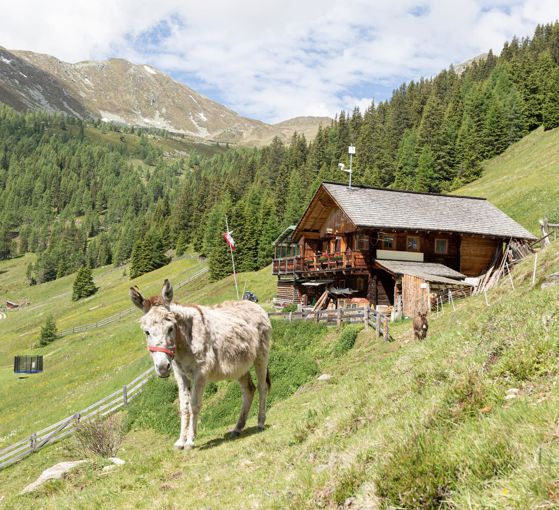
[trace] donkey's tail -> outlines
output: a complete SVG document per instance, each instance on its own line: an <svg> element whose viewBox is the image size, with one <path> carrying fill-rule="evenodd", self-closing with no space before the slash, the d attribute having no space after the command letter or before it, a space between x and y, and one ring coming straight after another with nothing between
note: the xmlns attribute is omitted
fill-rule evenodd
<svg viewBox="0 0 559 510"><path fill-rule="evenodd" d="M271 388L271 380L269 370L267 367L266 379L267 387L269 392Z"/></svg>

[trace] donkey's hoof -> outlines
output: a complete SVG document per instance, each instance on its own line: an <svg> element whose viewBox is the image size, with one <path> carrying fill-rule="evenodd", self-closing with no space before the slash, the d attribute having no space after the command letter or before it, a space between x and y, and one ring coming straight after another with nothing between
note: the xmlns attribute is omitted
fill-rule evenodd
<svg viewBox="0 0 559 510"><path fill-rule="evenodd" d="M183 450L184 449L185 450L192 450L194 448L194 444L192 443L186 443L185 442Z"/></svg>
<svg viewBox="0 0 559 510"><path fill-rule="evenodd" d="M258 425L258 430L259 432L263 432L265 429L265 425Z"/></svg>
<svg viewBox="0 0 559 510"><path fill-rule="evenodd" d="M182 440L177 440L174 444L174 448L178 450L181 450L185 448L185 442Z"/></svg>
<svg viewBox="0 0 559 510"><path fill-rule="evenodd" d="M234 430L229 431L228 436L231 438L237 438L241 435L241 431L236 429L232 429Z"/></svg>

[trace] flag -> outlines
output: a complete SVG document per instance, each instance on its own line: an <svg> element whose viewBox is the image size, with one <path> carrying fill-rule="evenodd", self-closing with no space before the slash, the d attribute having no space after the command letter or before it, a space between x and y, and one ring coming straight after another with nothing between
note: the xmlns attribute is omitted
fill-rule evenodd
<svg viewBox="0 0 559 510"><path fill-rule="evenodd" d="M231 234L232 233L228 231L223 233L223 238L224 238L226 242L233 251L235 250L235 242Z"/></svg>

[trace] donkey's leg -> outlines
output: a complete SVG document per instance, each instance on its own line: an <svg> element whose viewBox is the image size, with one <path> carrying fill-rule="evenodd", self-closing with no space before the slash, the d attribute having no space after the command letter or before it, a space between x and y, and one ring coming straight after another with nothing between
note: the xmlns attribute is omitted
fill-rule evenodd
<svg viewBox="0 0 559 510"><path fill-rule="evenodd" d="M192 385L192 389L190 403L190 417L189 426L185 448L193 448L197 429L198 416L200 411L203 394L206 382L203 377L198 376L193 378Z"/></svg>
<svg viewBox="0 0 559 510"><path fill-rule="evenodd" d="M258 428L264 431L266 415L266 398L268 391L268 355L267 354L256 359L255 364L255 370L257 379L259 398Z"/></svg>
<svg viewBox="0 0 559 510"><path fill-rule="evenodd" d="M255 391L255 387L251 377L250 372L248 372L239 379L239 382L241 389L243 399L239 418L234 430L230 433L235 436L239 435L241 431L245 426L247 417L251 407Z"/></svg>
<svg viewBox="0 0 559 510"><path fill-rule="evenodd" d="M179 369L173 364L174 373L178 388L179 404L181 419L181 427L179 439L174 444L175 448L183 449L187 440L187 434L190 417L190 382L187 377L180 373Z"/></svg>

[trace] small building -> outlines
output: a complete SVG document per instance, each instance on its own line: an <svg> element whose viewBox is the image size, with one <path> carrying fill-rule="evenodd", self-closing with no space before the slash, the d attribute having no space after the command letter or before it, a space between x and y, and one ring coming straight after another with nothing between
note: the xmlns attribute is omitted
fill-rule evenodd
<svg viewBox="0 0 559 510"><path fill-rule="evenodd" d="M275 242L273 272L278 278L278 302L313 305L326 290L336 297L367 299L372 306L392 306L398 302L409 317L417 311L430 309L430 296L434 290L472 287L472 277L479 277L502 257L508 243L512 240L523 243L534 241L536 237L484 198L382 189L365 186L348 187L344 184L325 182L318 189L297 225L289 227Z"/></svg>

